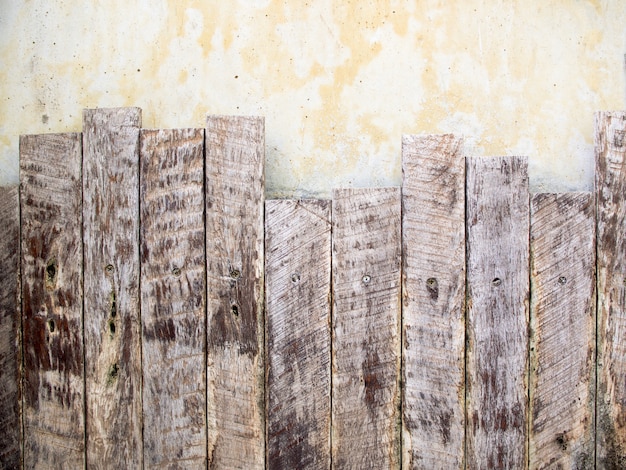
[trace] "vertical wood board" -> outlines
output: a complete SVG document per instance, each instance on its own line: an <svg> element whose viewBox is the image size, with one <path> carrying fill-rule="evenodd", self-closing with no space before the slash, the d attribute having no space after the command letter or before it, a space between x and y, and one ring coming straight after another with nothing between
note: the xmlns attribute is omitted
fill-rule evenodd
<svg viewBox="0 0 626 470"><path fill-rule="evenodd" d="M332 466L337 469L350 468L389 469L400 468L400 382L401 349L400 340L401 298L401 194L399 188L377 188L373 189L340 189L333 192L332 218L333 222L332 247L333 298L332 377Z"/></svg>
<svg viewBox="0 0 626 470"><path fill-rule="evenodd" d="M268 438L267 467L274 469L329 469L331 456L330 445L331 395L331 337L330 328L331 234L330 201L301 200L273 200L266 203L266 234L267 342L267 434Z"/></svg>
<svg viewBox="0 0 626 470"><path fill-rule="evenodd" d="M462 468L464 464L465 411L464 364L465 330L465 161L462 151L463 139L449 134L443 135L404 136L402 144L403 187L403 213L402 217L403 259L403 468L436 468L445 469Z"/></svg>
<svg viewBox="0 0 626 470"><path fill-rule="evenodd" d="M208 116L206 132L206 241L207 275L207 338L208 450L209 468L241 468L249 470L264 467L265 444L264 423L264 343L263 302L264 272L264 118L228 116Z"/></svg>
<svg viewBox="0 0 626 470"><path fill-rule="evenodd" d="M522 157L491 157L487 158L468 158L467 163L467 341L467 467L471 469L514 468L525 468L527 464L527 418L528 398L527 389L528 367L529 229L529 202L527 168L527 160Z"/></svg>
<svg viewBox="0 0 626 470"><path fill-rule="evenodd" d="M23 398L24 402L24 468L82 468L84 464L84 391L82 297L81 176L81 134L52 134L20 136L21 225L22 316L24 359Z"/></svg>
<svg viewBox="0 0 626 470"><path fill-rule="evenodd" d="M595 115L595 136L597 215L597 252L598 332L597 353L598 357L597 420L597 465L601 468L626 468L626 245L624 235L626 226L626 111L614 112L600 112Z"/></svg>
<svg viewBox="0 0 626 470"><path fill-rule="evenodd" d="M113 108L109 109L89 109L83 111L83 183L84 283L85 299L84 303L87 428L87 463L90 468L142 468L141 349L139 299L139 131L141 124L141 113L139 108Z"/></svg>
<svg viewBox="0 0 626 470"><path fill-rule="evenodd" d="M530 365L529 456L531 469L550 468L594 468L595 350L595 220L594 199L591 193L568 193L564 194L535 194L531 200L531 322Z"/></svg>
<svg viewBox="0 0 626 470"><path fill-rule="evenodd" d="M21 324L19 302L18 281L20 244L19 231L19 195L17 186L0 187L0 219L3 223L0 227L0 427L3 431L0 435L0 468L19 468L21 464L21 395L19 385L20 381L21 355L20 332Z"/></svg>
<svg viewBox="0 0 626 470"><path fill-rule="evenodd" d="M141 130L141 191L140 195L141 217L141 295L144 439L144 461L149 468L204 467L206 463L206 375L205 343L206 339L204 196L204 129L186 129L182 130Z"/></svg>

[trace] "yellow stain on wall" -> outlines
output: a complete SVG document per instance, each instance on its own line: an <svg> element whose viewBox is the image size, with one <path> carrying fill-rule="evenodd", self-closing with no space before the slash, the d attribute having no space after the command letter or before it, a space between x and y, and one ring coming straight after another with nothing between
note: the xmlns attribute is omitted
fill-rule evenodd
<svg viewBox="0 0 626 470"><path fill-rule="evenodd" d="M17 183L18 135L29 133L80 131L83 107L141 106L144 127L203 127L206 113L265 115L268 196L329 196L332 187L401 184L400 142L402 133L452 132L466 135L467 154L528 154L533 190L590 190L593 177L593 112L623 107L626 6L622 1L552 0L473 0L446 2L439 0L405 1L398 0L290 2L273 0L195 1L157 0L91 2L31 0L27 2L3 2L0 18L0 184Z"/></svg>

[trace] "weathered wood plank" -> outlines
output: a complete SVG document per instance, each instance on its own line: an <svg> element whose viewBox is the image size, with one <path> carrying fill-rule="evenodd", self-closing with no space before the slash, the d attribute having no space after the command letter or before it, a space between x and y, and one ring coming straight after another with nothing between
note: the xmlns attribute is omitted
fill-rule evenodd
<svg viewBox="0 0 626 470"><path fill-rule="evenodd" d="M141 349L139 299L139 130L141 123L141 111L135 108L85 110L83 114L83 184L84 198L83 219L84 241L84 302L87 429L87 463L90 468L142 468Z"/></svg>
<svg viewBox="0 0 626 470"><path fill-rule="evenodd" d="M20 136L21 230L22 314L24 359L23 396L24 416L24 468L83 468L85 443L84 428L84 391L82 297L81 178L81 134L53 134Z"/></svg>
<svg viewBox="0 0 626 470"><path fill-rule="evenodd" d="M521 157L468 158L467 165L467 332L468 339L467 356L467 467L471 469L514 468L526 468L527 462L528 355L529 245L529 202L527 168L527 160Z"/></svg>
<svg viewBox="0 0 626 470"><path fill-rule="evenodd" d="M595 117L595 146L596 168L597 214L597 290L598 295L597 368L597 464L599 468L615 469L626 468L626 241L624 234L626 227L626 112L598 112Z"/></svg>
<svg viewBox="0 0 626 470"><path fill-rule="evenodd" d="M330 202L310 200L274 200L266 202L266 241L267 343L268 361L267 384L267 469L330 469L331 376L330 287L331 277L331 239Z"/></svg>
<svg viewBox="0 0 626 470"><path fill-rule="evenodd" d="M208 116L206 132L206 225L207 283L207 340L208 448L209 468L264 468L265 443L264 422L264 327L263 318L264 252L264 118L247 117Z"/></svg>
<svg viewBox="0 0 626 470"><path fill-rule="evenodd" d="M373 189L338 189L333 192L332 215L333 224L332 247L333 312L332 317L332 467L339 469L350 468L387 469L400 468L400 376L401 354L400 330L401 310L401 188L377 188Z"/></svg>
<svg viewBox="0 0 626 470"><path fill-rule="evenodd" d="M594 467L595 354L595 205L592 193L570 193L566 194L535 194L531 200L531 309L529 443L530 469L558 468L587 469Z"/></svg>
<svg viewBox="0 0 626 470"><path fill-rule="evenodd" d="M204 129L186 129L182 130L142 130L140 163L141 187L140 199L141 213L141 302L142 336L144 443L144 460L147 468L198 468L206 466L206 367L205 344L206 338L204 196Z"/></svg>
<svg viewBox="0 0 626 470"><path fill-rule="evenodd" d="M19 292L18 274L19 270L19 199L17 185L8 187L0 187L0 236L0 429L4 430L0 434L0 468L20 468L21 464L21 396L19 384L20 380L21 359Z"/></svg>
<svg viewBox="0 0 626 470"><path fill-rule="evenodd" d="M465 411L464 365L465 329L465 161L462 151L462 138L449 135L404 136L402 144L403 188L403 321L403 468L458 469L464 464Z"/></svg>

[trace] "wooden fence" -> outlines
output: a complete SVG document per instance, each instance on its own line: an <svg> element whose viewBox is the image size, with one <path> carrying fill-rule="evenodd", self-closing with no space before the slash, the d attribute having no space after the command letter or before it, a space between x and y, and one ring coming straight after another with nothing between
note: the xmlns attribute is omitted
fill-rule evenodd
<svg viewBox="0 0 626 470"><path fill-rule="evenodd" d="M0 459L4 468L92 468L357 469L626 468L626 112L596 114L596 192L529 195L525 157L464 157L461 138L451 135L404 136L402 144L403 188L336 189L331 200L264 200L264 123L263 118L208 116L206 129L143 130L139 108L85 110L82 134L27 135L20 138L20 188L0 188L1 293L0 298Z"/></svg>

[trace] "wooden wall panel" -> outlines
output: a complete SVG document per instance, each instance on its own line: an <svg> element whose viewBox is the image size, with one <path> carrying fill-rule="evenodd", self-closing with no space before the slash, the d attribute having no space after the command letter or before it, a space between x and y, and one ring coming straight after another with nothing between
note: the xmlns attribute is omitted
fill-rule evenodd
<svg viewBox="0 0 626 470"><path fill-rule="evenodd" d="M597 463L600 468L626 468L626 239L624 235L626 228L626 112L600 112L595 115L596 188L597 194L597 250L598 334L597 353L598 357L597 422Z"/></svg>
<svg viewBox="0 0 626 470"><path fill-rule="evenodd" d="M87 463L90 468L142 468L141 339L139 303L139 130L141 123L141 111L136 108L117 108L113 109L90 109L83 112L83 231L84 235L85 351L87 425Z"/></svg>
<svg viewBox="0 0 626 470"><path fill-rule="evenodd" d="M24 351L24 380L23 384L25 441L24 456L24 468L82 468L84 464L84 391L82 297L83 264L81 228L81 135L77 134L23 135L20 140L21 228L22 316Z"/></svg>
<svg viewBox="0 0 626 470"><path fill-rule="evenodd" d="M402 144L403 187L402 242L403 254L403 468L459 469L464 466L465 406L464 370L465 322L465 161L462 151L462 138L449 135L404 136Z"/></svg>
<svg viewBox="0 0 626 470"><path fill-rule="evenodd" d="M525 468L527 464L528 353L529 299L529 204L527 160L521 157L468 158L467 165L467 368L467 465L468 469Z"/></svg>
<svg viewBox="0 0 626 470"><path fill-rule="evenodd" d="M274 469L329 469L331 456L330 445L331 395L331 334L330 329L331 235L330 202L311 200L273 200L266 203L266 225L267 353L267 434L268 438L267 467Z"/></svg>
<svg viewBox="0 0 626 470"><path fill-rule="evenodd" d="M240 468L248 470L264 467L265 446L264 419L264 325L263 321L264 251L264 118L227 116L208 116L206 132L206 233L207 285L207 340L208 448L209 468Z"/></svg>
<svg viewBox="0 0 626 470"><path fill-rule="evenodd" d="M388 469L400 468L400 373L401 353L400 332L401 310L401 197L400 188L370 188L366 189L340 189L334 191L332 211L333 228L332 241L333 305L332 326L332 466L337 469L350 468Z"/></svg>
<svg viewBox="0 0 626 470"><path fill-rule="evenodd" d="M0 227L0 427L3 431L0 435L0 461L5 468L19 468L21 464L21 438L22 438L20 373L22 360L21 349L21 326L18 277L20 258L19 194L17 186L0 187L0 219L2 223Z"/></svg>
<svg viewBox="0 0 626 470"><path fill-rule="evenodd" d="M146 468L203 467L206 463L206 316L204 202L204 129L186 129L182 130L141 130L141 191L140 195L141 215L141 295L144 440L144 457Z"/></svg>
<svg viewBox="0 0 626 470"><path fill-rule="evenodd" d="M535 194L531 200L531 320L530 365L529 456L531 469L556 468L594 468L595 366L595 226L595 202L592 193L567 193L563 194Z"/></svg>

